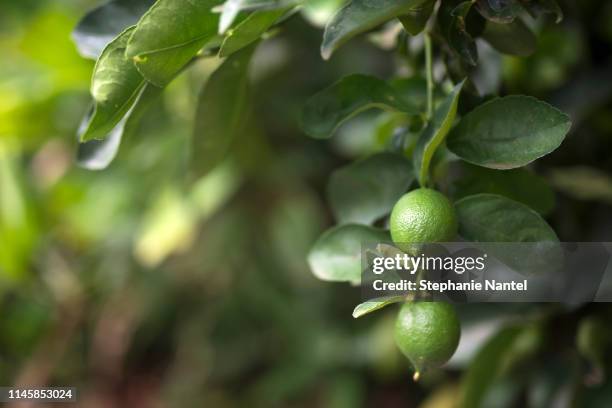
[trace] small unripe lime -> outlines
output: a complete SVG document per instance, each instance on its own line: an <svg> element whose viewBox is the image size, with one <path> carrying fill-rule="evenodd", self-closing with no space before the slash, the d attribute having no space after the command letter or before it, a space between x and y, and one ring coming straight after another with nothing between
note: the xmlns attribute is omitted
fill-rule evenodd
<svg viewBox="0 0 612 408"><path fill-rule="evenodd" d="M458 225L455 210L451 202L440 192L430 189L421 188L412 191L402 196L397 202L392 210L390 218L390 231L393 242L401 248L402 244L415 243L449 242L456 237Z"/></svg>
<svg viewBox="0 0 612 408"><path fill-rule="evenodd" d="M454 353L458 345L460 336L460 323L453 305L443 302L430 302L421 301L405 303L401 308L396 321L395 330L395 342L404 355L408 358L416 370L415 379L418 379L419 373L442 365L449 360Z"/></svg>

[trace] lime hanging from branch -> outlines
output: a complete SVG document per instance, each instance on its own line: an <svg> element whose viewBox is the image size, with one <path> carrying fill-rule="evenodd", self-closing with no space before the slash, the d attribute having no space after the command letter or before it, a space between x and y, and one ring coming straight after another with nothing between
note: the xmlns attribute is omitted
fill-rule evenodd
<svg viewBox="0 0 612 408"><path fill-rule="evenodd" d="M448 361L455 351L458 345L460 336L460 322L452 304L441 302L423 302L407 302L401 308L396 321L395 330L395 341L398 347L410 361L415 369L414 380L418 380L421 373L430 369L439 367Z"/></svg>

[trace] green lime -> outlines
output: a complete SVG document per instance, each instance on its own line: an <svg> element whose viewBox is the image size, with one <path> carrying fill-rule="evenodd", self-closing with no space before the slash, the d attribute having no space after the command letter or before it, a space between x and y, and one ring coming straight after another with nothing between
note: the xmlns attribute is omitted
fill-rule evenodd
<svg viewBox="0 0 612 408"><path fill-rule="evenodd" d="M421 243L444 242L453 240L456 236L458 227L455 210L450 201L440 192L430 189L421 188L412 191L402 196L395 205L390 215L390 231L393 242L401 248L402 244L415 243Z"/></svg>
<svg viewBox="0 0 612 408"><path fill-rule="evenodd" d="M460 323L454 308L451 304L443 302L427 302L423 301L405 303L400 310L395 324L395 342L404 355L408 358L415 368L415 380L419 378L420 373L429 369L438 367L448 361L455 351L458 345L460 334Z"/></svg>

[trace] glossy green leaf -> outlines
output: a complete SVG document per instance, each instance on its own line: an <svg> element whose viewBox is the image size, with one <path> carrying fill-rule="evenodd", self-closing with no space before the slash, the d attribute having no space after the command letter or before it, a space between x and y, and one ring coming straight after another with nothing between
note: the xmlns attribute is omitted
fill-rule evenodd
<svg viewBox="0 0 612 408"><path fill-rule="evenodd" d="M506 96L508 97L494 99L478 107L465 116L449 135L447 142L448 148L459 157L474 164L495 169L509 169L523 166L555 150L563 141L571 126L569 117L549 104L527 96Z"/></svg>
<svg viewBox="0 0 612 408"><path fill-rule="evenodd" d="M544 178L525 169L495 170L463 163L461 177L455 182L455 198L459 199L471 195L482 193L487 193L500 195L522 203L532 208L541 214L546 215L554 209L555 203L555 195Z"/></svg>
<svg viewBox="0 0 612 408"><path fill-rule="evenodd" d="M512 351L512 346L521 333L520 327L508 327L501 330L490 339L477 353L463 377L461 385L461 390L459 406L466 407L481 407L485 395L499 375L507 358Z"/></svg>
<svg viewBox="0 0 612 408"><path fill-rule="evenodd" d="M329 87L316 94L308 100L303 109L301 119L301 126L305 133L315 138L321 139L330 137L341 124L359 113L372 108L377 108L414 114L418 114L418 108L388 83L380 79L371 76L360 74L354 74L343 78Z"/></svg>
<svg viewBox="0 0 612 408"><path fill-rule="evenodd" d="M257 44L253 44L227 58L211 76L206 83L199 97L196 112L193 140L192 167L195 176L200 177L212 169L224 159L237 136L242 130L247 109L248 93L248 67Z"/></svg>
<svg viewBox="0 0 612 408"><path fill-rule="evenodd" d="M408 189L414 180L411 163L401 155L390 153L380 153L359 161L355 162L336 171L331 175L327 189L330 205L338 223L353 223L370 224L390 212L394 204Z"/></svg>
<svg viewBox="0 0 612 408"><path fill-rule="evenodd" d="M221 11L221 15L219 21L218 33L222 34L226 32L236 20L238 14L242 11L274 10L287 8L298 4L302 2L302 0L228 0L216 9L215 7L215 11Z"/></svg>
<svg viewBox="0 0 612 408"><path fill-rule="evenodd" d="M517 17L523 9L520 3L516 0L476 0L476 9L487 19L496 23L505 24L512 23Z"/></svg>
<svg viewBox="0 0 612 408"><path fill-rule="evenodd" d="M525 24L521 19L515 19L512 23L506 24L501 24L488 21L483 34L483 38L497 50L502 53L512 55L520 56L524 57L533 54L537 48L537 39L535 35Z"/></svg>
<svg viewBox="0 0 612 408"><path fill-rule="evenodd" d="M227 35L222 44L219 54L222 57L226 57L248 45L256 41L273 25L286 13L287 9L271 10L255 11L242 21L233 29L228 31Z"/></svg>
<svg viewBox="0 0 612 408"><path fill-rule="evenodd" d="M563 257L563 253L555 233L542 217L535 211L521 203L495 194L478 194L466 197L456 202L455 206L459 223L459 235L469 241L481 242L488 254L510 267L515 271L525 276L547 273L553 273L561 268ZM529 243L528 245L500 246L493 243Z"/></svg>
<svg viewBox="0 0 612 408"><path fill-rule="evenodd" d="M153 0L114 0L95 8L86 14L78 23L72 34L73 39L80 54L87 58L97 59L100 56L106 45L127 28L135 24L154 2Z"/></svg>
<svg viewBox="0 0 612 408"><path fill-rule="evenodd" d="M456 85L452 91L437 108L431 120L418 139L414 154L414 164L419 183L423 186L427 185L429 174L429 169L432 158L437 148L442 144L452 125L455 119L458 105L459 96L462 88L465 81Z"/></svg>
<svg viewBox="0 0 612 408"><path fill-rule="evenodd" d="M140 20L128 43L126 55L133 60L137 68L147 80L161 87L165 86L217 33L218 14L212 12L212 8L218 4L218 0L158 0Z"/></svg>
<svg viewBox="0 0 612 408"><path fill-rule="evenodd" d="M404 301L406 297L400 296L393 296L395 297L384 298L366 301L356 306L352 314L353 318L358 318L375 311L380 309L388 305Z"/></svg>
<svg viewBox="0 0 612 408"><path fill-rule="evenodd" d="M390 238L388 231L357 224L345 224L328 230L320 236L310 251L308 257L308 262L312 271L317 278L326 281L333 281L359 283L361 279L361 254L362 244L369 243L389 242Z"/></svg>
<svg viewBox="0 0 612 408"><path fill-rule="evenodd" d="M79 166L91 170L101 170L106 168L116 156L122 140L129 136L136 128L142 116L150 106L161 94L163 90L151 84L146 84L133 106L112 130L104 140L92 140L78 144L76 161ZM90 120L91 113L86 116L83 126Z"/></svg>
<svg viewBox="0 0 612 408"><path fill-rule="evenodd" d="M107 46L98 60L94 69L91 88L91 93L94 100L94 109L91 119L80 137L81 141L87 141L95 139L103 140L122 119L130 109L140 93L146 82L131 62L125 56L125 50L128 38L135 28L129 28Z"/></svg>
<svg viewBox="0 0 612 408"><path fill-rule="evenodd" d="M411 35L415 36L423 31L434 9L435 1L431 0L428 0L420 6L412 9L405 14L403 14L398 17L404 28Z"/></svg>
<svg viewBox="0 0 612 408"><path fill-rule="evenodd" d="M350 39L359 34L369 30L395 17L409 13L413 10L420 8L427 0L353 0L348 4L337 12L326 26L321 47L321 54L324 59L329 59L334 51Z"/></svg>
<svg viewBox="0 0 612 408"><path fill-rule="evenodd" d="M338 10L346 4L346 1L342 0L308 0L303 3L303 7L300 7L300 12L303 18L316 28L324 28Z"/></svg>
<svg viewBox="0 0 612 408"><path fill-rule="evenodd" d="M459 234L468 240L478 242L529 242L558 241L556 234L541 216L537 212L523 204L498 195L484 193L466 197L456 202L455 206L459 223Z"/></svg>
<svg viewBox="0 0 612 408"><path fill-rule="evenodd" d="M120 145L125 124L130 113L129 111L108 134L106 138L102 140L95 139L80 143L77 148L77 153L76 162L81 167L90 170L101 170L106 168L116 156ZM90 121L93 110L84 117L83 125L85 125Z"/></svg>

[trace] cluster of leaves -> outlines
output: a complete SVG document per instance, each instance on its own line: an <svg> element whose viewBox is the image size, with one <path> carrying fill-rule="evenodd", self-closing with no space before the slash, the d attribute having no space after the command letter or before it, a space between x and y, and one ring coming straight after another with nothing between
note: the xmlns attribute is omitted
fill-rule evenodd
<svg viewBox="0 0 612 408"><path fill-rule="evenodd" d="M121 141L135 126L144 112L174 78L198 58L218 56L225 59L210 77L201 93L196 111L195 133L193 150L199 156L194 169L195 176L203 175L218 164L225 156L234 138L244 125L248 99L248 66L259 38L271 27L292 12L292 5L263 2L242 2L228 1L218 13L218 1L159 0L153 4L150 0L114 0L93 10L83 18L75 30L73 35L82 56L97 59L92 77L91 92L94 104L79 130L79 161L82 166L92 169L105 169L115 156ZM238 11L264 9L239 18Z"/></svg>
<svg viewBox="0 0 612 408"><path fill-rule="evenodd" d="M454 6L452 2L442 2L435 24L428 32L440 34L437 42L445 51L447 81L452 82L458 71L464 78L446 94L439 97L433 114L426 112L421 99L410 96L427 92L422 82L404 78L388 81L362 75L352 75L342 79L315 95L305 106L301 122L304 131L314 138L329 138L342 123L364 110L374 108L395 112L394 123L401 123L387 140L387 151L360 160L336 171L330 179L328 187L330 204L339 224L322 235L311 251L309 261L316 276L323 280L359 283L361 272L361 242L386 242L390 240L384 221L396 201L407 191L417 185L424 187L442 184L446 181L432 173L432 169L459 159L463 175L457 179L454 195L459 222L459 233L464 240L482 242L525 242L558 241L556 234L543 218L554 206L553 193L544 181L523 167L559 148L571 126L569 117L547 103L528 96L489 97L461 116L458 109L462 91L469 94L473 88L469 68L477 63L476 44L466 27L483 26L483 37L500 51L521 55L534 52L535 38L522 21L519 14L524 10L554 12L560 18L560 11L550 2L507 2L468 1ZM322 49L325 57L342 41L330 41L334 33L346 32L339 28L359 19L353 11L360 2L353 2L334 17L328 28ZM424 29L433 9L432 1L409 4L413 13L399 18L408 33L415 34ZM358 317L401 298L367 302L356 307L354 316ZM504 43L517 44L515 49L504 47ZM524 33L534 40L522 39ZM390 17L386 14L376 24Z"/></svg>
<svg viewBox="0 0 612 408"><path fill-rule="evenodd" d="M290 16L298 8L308 8L308 2L302 3L298 0L229 0L221 5L215 0L194 3L184 0L140 0L136 1L114 0L93 10L82 19L73 35L82 56L97 59L92 79L91 92L94 104L79 130L79 162L85 167L95 169L105 168L115 156L122 138L132 130L143 112L171 81L195 59L215 55L225 59L202 92L196 114L193 152L198 155L196 174L202 175L218 164L225 155L243 124L248 101L248 66L257 42L274 26ZM449 77L465 77L476 64L478 57L474 38L481 36L502 52L519 55L529 54L535 49L535 38L519 16L526 11L532 14L553 13L561 19L561 11L554 1L516 0L493 1L479 0L460 2L442 2L437 14L436 34L444 45ZM326 25L320 54L326 59L339 47L353 37L397 17L409 34L416 35L422 30L434 11L435 0L362 1L355 0L340 9ZM359 95L347 96L336 120L308 126L306 132L322 137L349 117L367 107L379 105L414 114L417 108L374 79L364 78L347 79L339 87L350 93L350 85L364 88L365 99L357 102Z"/></svg>
<svg viewBox="0 0 612 408"><path fill-rule="evenodd" d="M373 107L395 112L387 150L334 172L328 185L331 207L340 224L323 234L311 251L309 262L316 276L324 280L360 282L359 248L362 241L387 241L388 232L372 225L388 214L395 201L414 185L431 186L439 182L431 170L459 157L466 165L455 195L461 236L468 240L488 242L557 241L557 236L541 216L551 209L552 194L542 181L522 168L559 147L570 127L569 117L541 100L526 96L479 98L472 77L478 62L477 38L482 38L501 53L524 56L536 50L536 38L523 19L528 15L553 14L559 21L563 13L553 0L486 0L437 2L433 0L353 0L337 11L326 25L320 52L325 60L350 39L396 18L403 26L405 35L415 36L426 30L427 40L431 36L441 51L437 57L444 62L446 84L456 83L448 93L438 92L434 111L432 72L426 84L418 78L399 78L389 81L361 74L347 76L316 95L304 107L301 126L306 133L317 139L327 139L350 118ZM193 142L194 170L198 177L215 167L227 154L236 136L245 128L248 100L248 66L258 42L273 27L303 5L296 1L229 0L221 5L214 1L194 2L179 0L138 1L115 0L90 12L73 33L82 55L97 58L91 88L94 103L79 132L79 160L84 167L105 168L115 156L121 140L165 87L195 59L213 56L224 58L201 92L196 111ZM459 108L462 93L473 96L471 110ZM357 306L356 317L381 306L371 301L369 307ZM427 68L431 72L431 47L426 43Z"/></svg>

